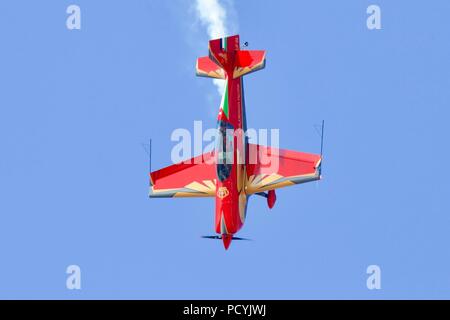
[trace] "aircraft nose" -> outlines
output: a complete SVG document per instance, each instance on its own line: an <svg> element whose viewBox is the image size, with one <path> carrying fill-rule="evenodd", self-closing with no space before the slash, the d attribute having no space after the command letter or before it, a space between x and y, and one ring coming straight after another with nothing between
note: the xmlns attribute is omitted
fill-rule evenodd
<svg viewBox="0 0 450 320"><path fill-rule="evenodd" d="M233 236L232 234L222 234L222 238L225 249L225 250L229 250L228 249L231 243Z"/></svg>

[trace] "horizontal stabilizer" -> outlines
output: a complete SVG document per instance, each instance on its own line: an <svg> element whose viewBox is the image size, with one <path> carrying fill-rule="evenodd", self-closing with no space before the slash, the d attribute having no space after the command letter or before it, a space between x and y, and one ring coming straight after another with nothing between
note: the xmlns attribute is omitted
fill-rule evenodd
<svg viewBox="0 0 450 320"><path fill-rule="evenodd" d="M260 70L265 67L265 50L240 50L242 51L237 51L236 56L235 66L233 74L233 78L237 78L246 74Z"/></svg>
<svg viewBox="0 0 450 320"><path fill-rule="evenodd" d="M207 56L203 57L201 57L197 59L196 70L196 74L197 76L214 78L221 79L225 79L225 75L224 70L213 61Z"/></svg>
<svg viewBox="0 0 450 320"><path fill-rule="evenodd" d="M209 239L222 240L223 237L221 236L216 235L212 236L202 236L201 238L205 239ZM232 240L240 240L251 241L251 239L245 238L240 237L232 236Z"/></svg>

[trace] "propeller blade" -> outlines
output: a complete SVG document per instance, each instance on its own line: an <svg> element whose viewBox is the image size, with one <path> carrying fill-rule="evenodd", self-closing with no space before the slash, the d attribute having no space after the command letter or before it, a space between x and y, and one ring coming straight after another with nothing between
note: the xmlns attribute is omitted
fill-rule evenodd
<svg viewBox="0 0 450 320"><path fill-rule="evenodd" d="M238 237L234 237L231 239L236 240L241 240L248 241L252 241L252 239Z"/></svg>
<svg viewBox="0 0 450 320"><path fill-rule="evenodd" d="M220 236L215 235L213 236L201 236L201 238L206 239L222 240L222 237ZM252 240L247 238L237 237L233 236L232 239L233 240L237 240L252 241Z"/></svg>
<svg viewBox="0 0 450 320"><path fill-rule="evenodd" d="M222 238L218 236L201 236L201 238L208 239L216 239L220 240Z"/></svg>

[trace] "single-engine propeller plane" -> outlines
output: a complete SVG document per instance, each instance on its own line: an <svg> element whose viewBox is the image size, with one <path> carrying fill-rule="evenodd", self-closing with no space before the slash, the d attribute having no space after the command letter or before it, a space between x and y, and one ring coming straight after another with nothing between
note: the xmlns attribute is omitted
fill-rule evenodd
<svg viewBox="0 0 450 320"><path fill-rule="evenodd" d="M246 217L247 201L252 194L267 197L268 208L272 208L276 201L275 189L321 179L321 166L322 154L313 154L281 149L249 143L245 132L247 131L243 83L243 76L265 68L265 50L240 50L239 35L235 35L209 41L209 56L197 58L196 71L197 76L225 79L225 87L218 115L218 135L216 148L212 151L150 173L150 197L215 197L215 230L218 235L203 238L222 239L226 250L233 239L240 240L244 239L233 236L242 228ZM323 123L322 125L322 143L323 141Z"/></svg>

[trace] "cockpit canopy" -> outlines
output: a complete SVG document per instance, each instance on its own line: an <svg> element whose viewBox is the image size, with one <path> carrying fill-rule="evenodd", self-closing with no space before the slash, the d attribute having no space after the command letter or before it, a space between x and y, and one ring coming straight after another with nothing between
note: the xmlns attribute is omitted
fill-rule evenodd
<svg viewBox="0 0 450 320"><path fill-rule="evenodd" d="M222 182L226 180L230 175L232 169L232 165L234 161L234 130L233 126L229 123L220 119L218 122L218 135L216 148L217 158L217 175L218 179Z"/></svg>

